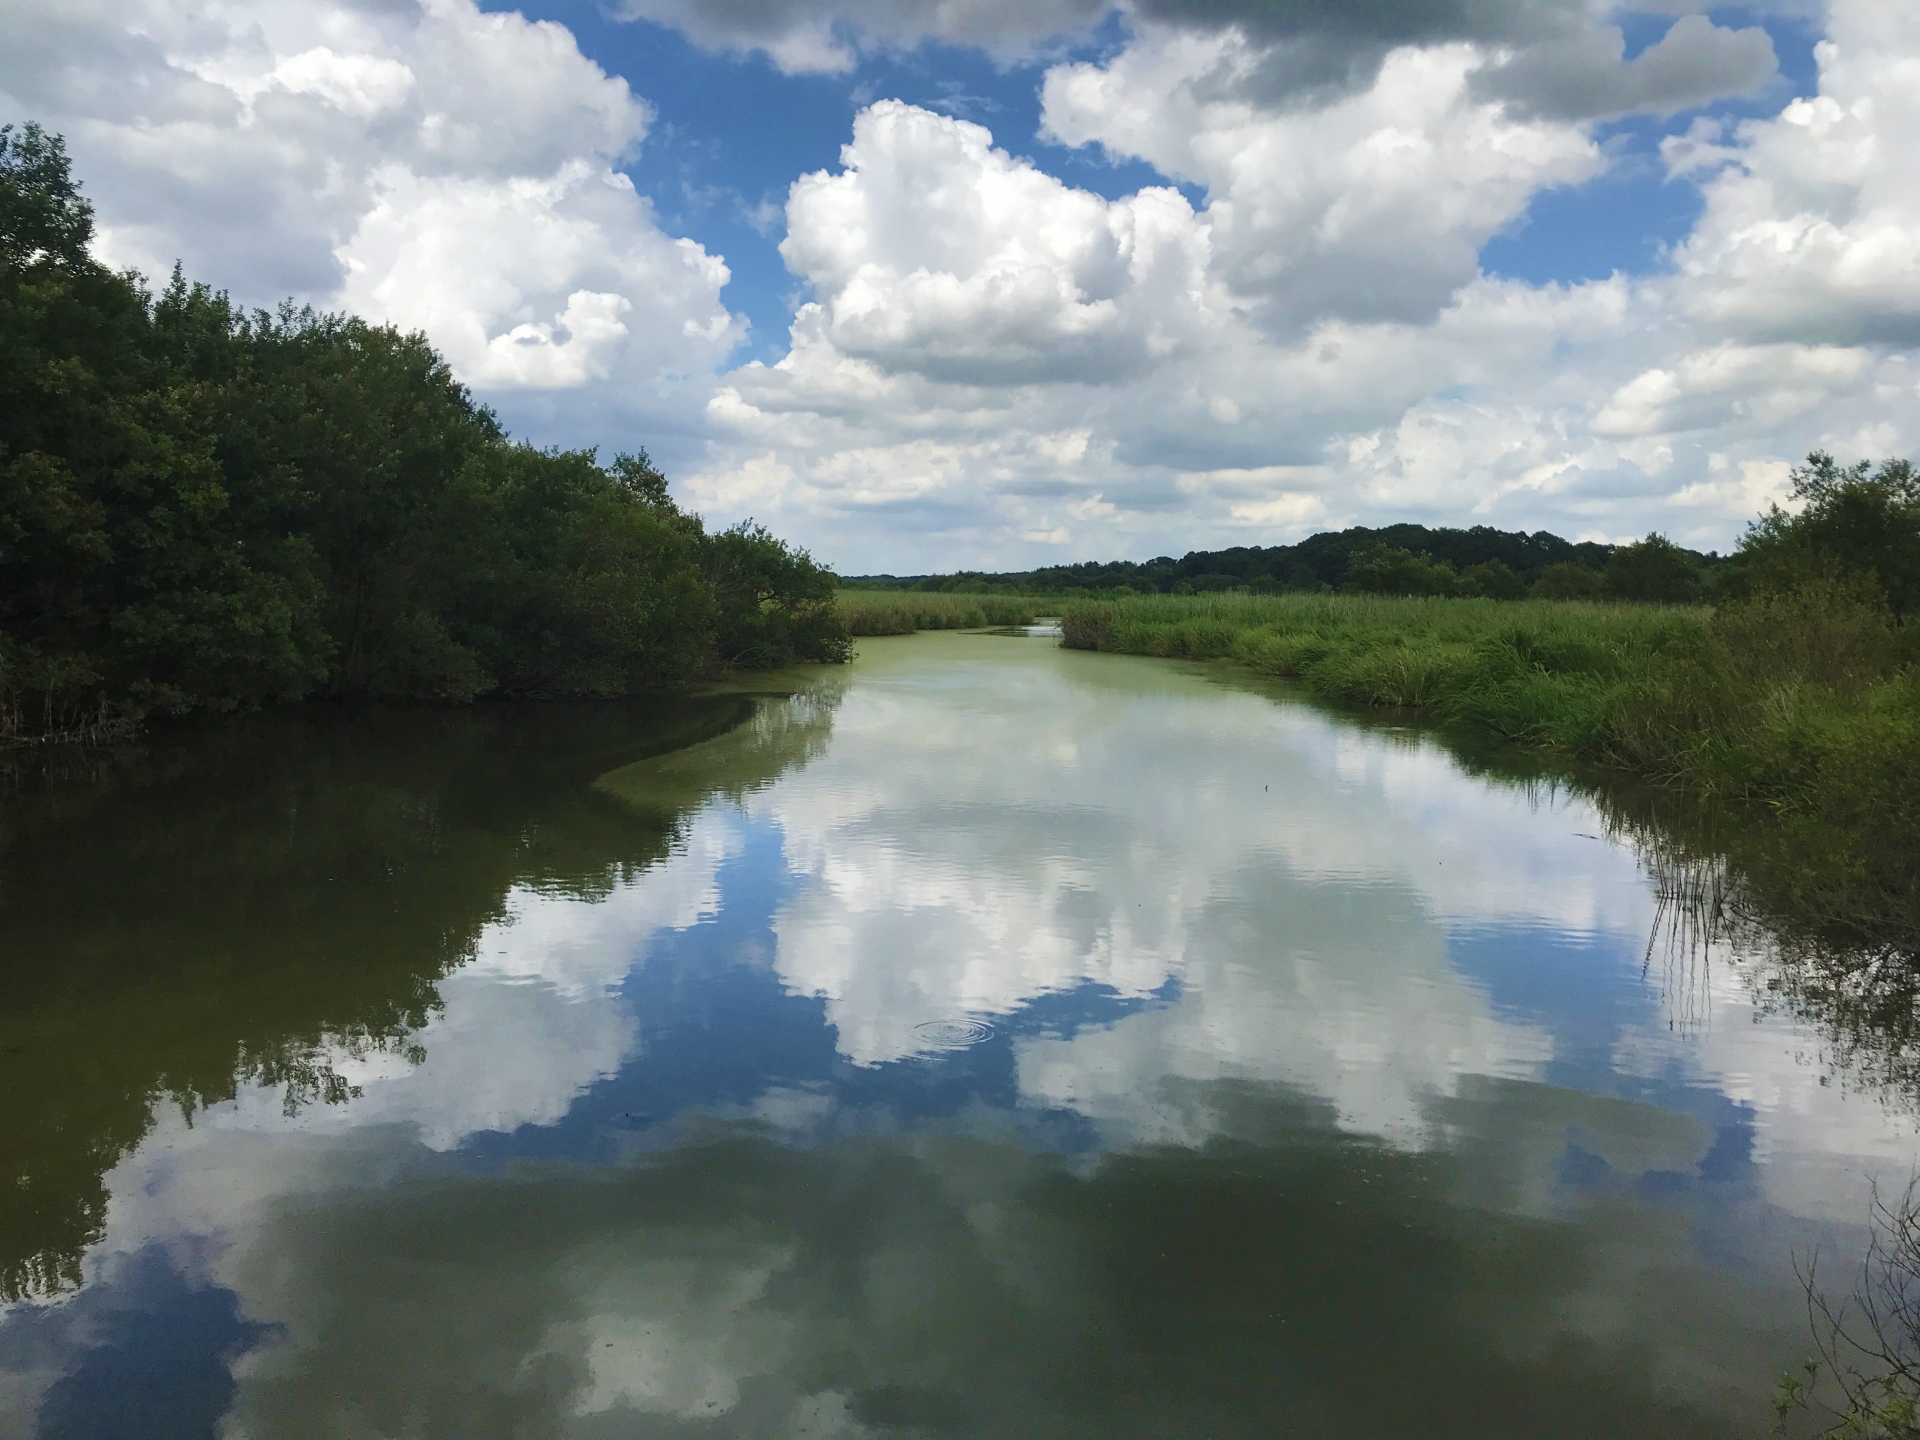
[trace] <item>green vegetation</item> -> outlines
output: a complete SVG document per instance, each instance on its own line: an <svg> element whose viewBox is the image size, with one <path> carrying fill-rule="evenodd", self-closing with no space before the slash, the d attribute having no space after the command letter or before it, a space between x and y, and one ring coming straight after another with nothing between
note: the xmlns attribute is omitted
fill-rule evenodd
<svg viewBox="0 0 1920 1440"><path fill-rule="evenodd" d="M1604 566L1596 569L1565 561L1542 567L1530 581L1499 559L1484 560L1461 569L1425 554L1376 542L1350 555L1341 589L1356 594L1449 596L1513 601L1530 596L1543 599L1606 599L1672 604L1694 602L1702 597L1706 574L1703 558L1655 533L1638 542L1612 548Z"/></svg>
<svg viewBox="0 0 1920 1440"><path fill-rule="evenodd" d="M1908 619L1920 576L1920 488L1905 461L1843 470L1818 453L1795 476L1802 513L1774 512L1757 523L1726 570L1740 588L1716 607L1346 596L1142 597L1069 605L1063 618L1066 645L1121 653L1229 660L1294 680L1330 700L1414 709L1452 726L1533 747L1552 759L1631 770L1702 800L1764 806L1778 822L1766 832L1780 852L1775 870L1800 913L1866 943L1920 953L1920 632ZM1653 541L1620 550L1652 585L1682 573L1667 547Z"/></svg>
<svg viewBox="0 0 1920 1440"><path fill-rule="evenodd" d="M833 606L833 576L758 526L708 534L698 518L680 512L644 452L601 466L592 451L541 451L512 443L422 337L310 310L244 314L223 295L176 275L159 296L90 258L91 211L72 179L61 141L31 126L0 130L0 740L111 735L149 716L329 694L459 702L484 694L603 697L677 683L722 668L845 658L846 634Z"/></svg>
<svg viewBox="0 0 1920 1440"><path fill-rule="evenodd" d="M922 630L967 629L1029 624L1047 603L1028 596L846 589L840 592L837 603L850 633L856 636L900 635Z"/></svg>
<svg viewBox="0 0 1920 1440"><path fill-rule="evenodd" d="M1730 598L1783 594L1808 585L1832 585L1854 592L1862 602L1884 608L1904 619L1920 613L1920 470L1902 458L1883 462L1877 470L1866 461L1842 468L1830 455L1817 451L1794 475L1794 495L1807 503L1797 516L1775 508L1753 525L1730 564L1719 589Z"/></svg>
<svg viewBox="0 0 1920 1440"><path fill-rule="evenodd" d="M1376 529L1360 527L1314 535L1293 546L1242 547L1134 562L1092 562L1010 573L960 572L951 575L854 577L841 582L849 590L1092 597L1134 594L1319 593L1343 589L1378 593L1459 594L1511 599L1530 593L1545 598L1590 598L1604 591L1618 598L1652 598L1621 589L1634 581L1631 569L1616 571L1611 562L1620 547L1589 542L1574 543L1544 531L1529 535L1482 526L1460 529L1403 524ZM1658 544L1684 558L1696 585L1712 575L1720 557L1684 551L1662 540Z"/></svg>

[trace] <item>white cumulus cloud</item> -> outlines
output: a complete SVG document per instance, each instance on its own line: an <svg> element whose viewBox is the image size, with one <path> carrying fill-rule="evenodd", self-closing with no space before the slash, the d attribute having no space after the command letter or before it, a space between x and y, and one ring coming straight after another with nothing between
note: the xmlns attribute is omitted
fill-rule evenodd
<svg viewBox="0 0 1920 1440"><path fill-rule="evenodd" d="M801 308L795 332L889 371L909 370L932 378L989 384L1038 379L1101 380L1166 359L1197 333L1191 322L1206 305L1207 233L1177 190L1153 187L1114 203L1070 187L994 147L985 128L894 101L882 101L860 113L839 174L817 173L796 181L787 208L789 232L780 249L790 269L811 283L820 300Z"/></svg>
<svg viewBox="0 0 1920 1440"><path fill-rule="evenodd" d="M1602 155L1587 134L1567 123L1516 117L1508 106L1475 98L1471 82L1485 58L1468 44L1393 52L1369 89L1317 108L1272 108L1247 97L1245 82L1264 58L1238 31L1215 36L1154 35L1104 65L1076 64L1050 70L1043 89L1044 123L1052 135L1071 145L1098 144L1113 153L1145 159L1165 173L1206 187L1206 209L1224 277L1278 331L1329 316L1347 319L1428 319L1477 272L1480 246L1519 216L1539 187L1583 181L1602 169Z"/></svg>
<svg viewBox="0 0 1920 1440"><path fill-rule="evenodd" d="M1684 17L1630 61L1612 31L1587 33L1584 63L1619 62L1585 99L1547 106L1525 87L1575 30L1448 37L1396 46L1342 85L1274 89L1275 56L1305 39L1254 24L1181 25L1139 9L1131 38L1107 59L1055 64L1041 86L1046 138L1147 163L1186 188L1148 187L1116 200L1070 188L975 127L892 101L862 113L838 170L802 178L789 197L784 255L810 288L785 359L730 372L707 409L716 444L691 489L723 510L731 500L800 534L848 569L954 568L1284 540L1346 522L1482 523L1615 540L1663 529L1690 543L1725 548L1771 486L1733 477L1772 474L1818 445L1847 454L1892 454L1920 442L1920 386L1905 350L1920 319L1920 219L1907 177L1920 162L1920 19L1869 0L1840 0L1828 14L1818 92L1761 121L1699 121L1664 147L1672 184L1699 184L1706 208L1691 234L1653 272L1547 286L1485 276L1478 256L1546 191L1599 177L1614 161L1587 116L1683 105L1766 81L1774 55L1765 33Z"/></svg>
<svg viewBox="0 0 1920 1440"><path fill-rule="evenodd" d="M718 296L729 275L721 258L659 230L649 205L616 166L648 132L652 111L625 83L585 58L563 25L480 11L470 0L408 0L376 7L326 0L199 6L173 0L84 3L9 14L0 53L0 87L7 109L64 132L98 214L103 255L162 276L176 259L246 303L271 304L286 295L428 332L464 380L485 391L560 390L610 383L644 404L660 377L712 372L743 333Z"/></svg>
<svg viewBox="0 0 1920 1440"><path fill-rule="evenodd" d="M1706 186L1706 213L1677 256L1680 280L1676 295L1687 314L1707 326L1743 336L1848 344L1877 341L1906 346L1920 341L1920 201L1911 178L1920 171L1920 13L1908 6L1852 0L1832 6L1826 39L1817 48L1822 81L1818 95L1793 101L1775 119L1744 123L1704 157L1685 143L1670 148L1670 159L1683 168L1719 160L1724 165Z"/></svg>

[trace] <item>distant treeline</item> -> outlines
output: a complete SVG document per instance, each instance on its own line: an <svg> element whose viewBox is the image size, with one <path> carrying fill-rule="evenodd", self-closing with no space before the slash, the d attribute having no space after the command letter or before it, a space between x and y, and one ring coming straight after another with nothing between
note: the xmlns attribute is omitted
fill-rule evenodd
<svg viewBox="0 0 1920 1440"><path fill-rule="evenodd" d="M222 294L175 276L159 296L91 258L92 218L59 139L31 126L0 129L0 740L113 733L149 714L221 709L318 694L461 702L483 694L609 696L686 680L719 668L844 658L848 644L829 572L755 525L713 533L676 506L644 452L599 464L593 451L542 451L511 442L422 336L310 310L242 313Z"/></svg>
<svg viewBox="0 0 1920 1440"><path fill-rule="evenodd" d="M1314 593L1344 590L1368 593L1563 598L1692 599L1702 592L1721 557L1685 550L1656 535L1631 547L1569 541L1545 531L1528 534L1480 526L1462 529L1400 524L1317 534L1294 545L1240 547L1139 561L1090 562L1009 573L960 572L952 575L855 577L841 582L849 588L985 593L1069 594L1077 592L1186 594L1231 591Z"/></svg>

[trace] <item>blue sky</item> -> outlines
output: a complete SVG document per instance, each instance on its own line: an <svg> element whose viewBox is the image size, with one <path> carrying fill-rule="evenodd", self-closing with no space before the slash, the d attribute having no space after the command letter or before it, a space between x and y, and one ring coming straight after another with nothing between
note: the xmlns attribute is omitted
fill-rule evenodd
<svg viewBox="0 0 1920 1440"><path fill-rule="evenodd" d="M0 23L0 109L64 132L98 214L102 257L160 275L176 261L252 305L293 298L426 333L517 436L546 446L650 449L684 502L719 524L755 516L851 573L1027 565L1285 541L1351 523L1486 524L1616 541L1658 530L1703 548L1728 548L1811 448L1870 459L1920 448L1920 97L1903 77L1920 59L1920 10L1880 0L1781 0L1703 11L1685 0L1364 0L1331 9L1290 0L697 0L562 0L519 7L465 0L235 0L215 14L182 0L11 11Z"/></svg>
<svg viewBox="0 0 1920 1440"><path fill-rule="evenodd" d="M1818 77L1812 50L1818 34L1804 21L1738 9L1714 9L1708 13L1721 25L1759 25L1768 32L1780 61L1778 77L1759 96L1731 98L1666 117L1634 117L1596 127L1596 136L1616 158L1608 172L1578 186L1546 190L1535 196L1522 220L1481 249L1481 263L1487 272L1540 284L1604 279L1616 270L1631 274L1654 273L1666 267L1668 250L1685 238L1699 218L1703 201L1699 186L1688 179L1669 179L1660 162L1659 142L1665 136L1683 134L1699 116L1757 118L1777 113L1790 98L1816 93ZM1629 56L1640 53L1668 31L1672 21L1666 16L1630 15L1621 17Z"/></svg>

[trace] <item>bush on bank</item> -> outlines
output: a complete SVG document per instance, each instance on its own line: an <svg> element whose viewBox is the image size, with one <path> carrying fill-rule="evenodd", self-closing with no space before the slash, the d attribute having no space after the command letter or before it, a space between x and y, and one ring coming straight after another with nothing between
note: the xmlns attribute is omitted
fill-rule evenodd
<svg viewBox="0 0 1920 1440"><path fill-rule="evenodd" d="M91 258L92 212L73 181L61 141L34 126L0 131L0 739L112 733L150 714L226 708L325 693L458 702L483 694L605 696L682 681L716 668L845 658L831 575L759 526L712 533L676 507L643 452L602 467L591 452L540 451L511 443L422 336L308 310L242 313L223 295L175 275L159 296Z"/></svg>

